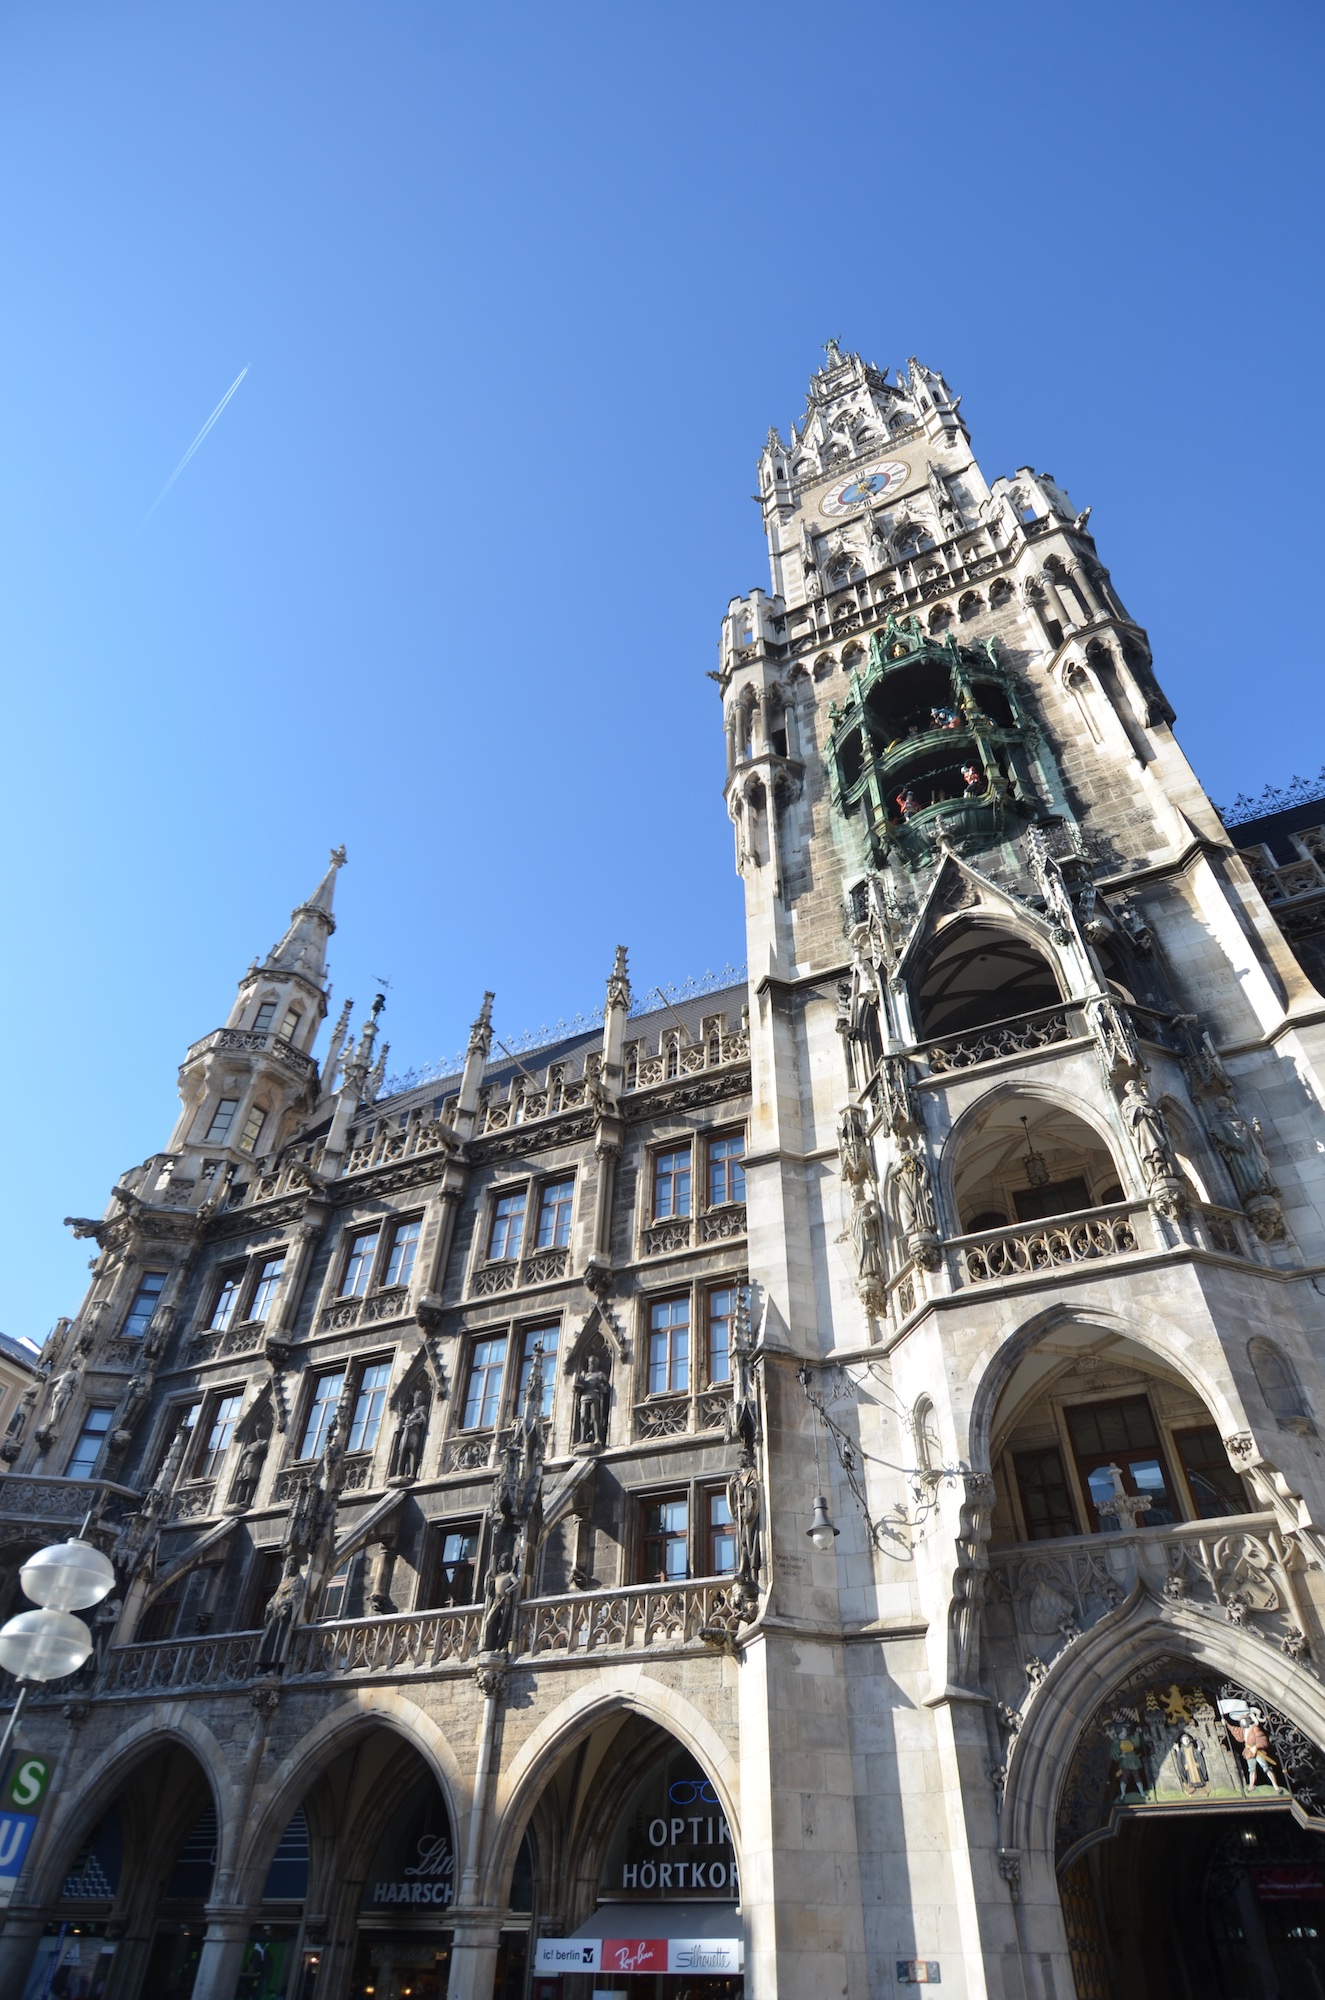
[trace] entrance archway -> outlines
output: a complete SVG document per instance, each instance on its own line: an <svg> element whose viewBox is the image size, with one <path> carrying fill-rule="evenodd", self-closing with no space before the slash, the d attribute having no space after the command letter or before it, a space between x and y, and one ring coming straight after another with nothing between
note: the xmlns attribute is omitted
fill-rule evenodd
<svg viewBox="0 0 1325 2000"><path fill-rule="evenodd" d="M1325 1757L1295 1724L1254 1689L1179 1657L1167 1657L1129 1675L1098 1705L1077 1740L1059 1795L1055 1831L1056 1865L1078 2000L1317 2000L1325 1990Z"/></svg>

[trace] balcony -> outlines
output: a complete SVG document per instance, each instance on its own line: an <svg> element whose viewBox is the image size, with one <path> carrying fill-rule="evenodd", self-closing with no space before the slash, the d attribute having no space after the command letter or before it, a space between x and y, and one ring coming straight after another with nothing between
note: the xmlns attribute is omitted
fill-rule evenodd
<svg viewBox="0 0 1325 2000"><path fill-rule="evenodd" d="M378 1290L362 1297L338 1300L322 1310L318 1320L318 1332L331 1332L349 1329L357 1325L380 1323L407 1317L410 1288L402 1285Z"/></svg>
<svg viewBox="0 0 1325 2000"><path fill-rule="evenodd" d="M484 1261L474 1270L470 1284L470 1292L473 1297L497 1296L503 1293L558 1281L566 1277L570 1267L570 1250L563 1245L533 1251L522 1259L504 1259Z"/></svg>
<svg viewBox="0 0 1325 2000"><path fill-rule="evenodd" d="M289 1042L269 1031L259 1032L225 1028L213 1032L189 1047L185 1059L186 1066L200 1057L215 1052L236 1052L256 1055L265 1053L303 1080L315 1071L316 1064L313 1058L296 1050Z"/></svg>

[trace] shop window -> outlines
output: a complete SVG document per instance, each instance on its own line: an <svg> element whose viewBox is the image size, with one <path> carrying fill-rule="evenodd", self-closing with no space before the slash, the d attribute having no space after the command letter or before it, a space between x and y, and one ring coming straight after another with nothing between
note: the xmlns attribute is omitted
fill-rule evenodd
<svg viewBox="0 0 1325 2000"><path fill-rule="evenodd" d="M407 1284L412 1280L422 1228L421 1219L416 1218L398 1224L393 1231L383 1283L388 1287Z"/></svg>
<svg viewBox="0 0 1325 2000"><path fill-rule="evenodd" d="M520 1375L517 1396L517 1406L523 1410L526 1389L533 1366L535 1345L541 1344L543 1352L543 1387L541 1413L544 1418L551 1416L555 1389L555 1375L559 1333L559 1324L551 1324L527 1329L523 1335Z"/></svg>
<svg viewBox="0 0 1325 2000"><path fill-rule="evenodd" d="M319 1376L315 1381L299 1454L300 1461L318 1457L324 1448L345 1382L344 1370Z"/></svg>
<svg viewBox="0 0 1325 2000"><path fill-rule="evenodd" d="M648 1364L648 1391L650 1395L687 1392L690 1385L689 1344L690 1336L690 1302L688 1297L657 1302L651 1305Z"/></svg>
<svg viewBox="0 0 1325 2000"><path fill-rule="evenodd" d="M113 1413L113 1406L93 1406L87 1410L76 1442L65 1471L65 1477L73 1479L86 1479L90 1477L107 1435Z"/></svg>
<svg viewBox="0 0 1325 2000"><path fill-rule="evenodd" d="M180 1849L173 1868L164 1885L162 1893L165 1898L173 1899L205 1901L211 1889L218 1847L218 1823L214 1805L209 1802L203 1809Z"/></svg>
<svg viewBox="0 0 1325 2000"><path fill-rule="evenodd" d="M1075 1535L1080 1532L1059 1449L1054 1447L1016 1452L1014 1461L1028 1538L1033 1540Z"/></svg>
<svg viewBox="0 0 1325 2000"><path fill-rule="evenodd" d="M657 1220L689 1217L691 1209L691 1148L687 1146L655 1155L653 1216Z"/></svg>
<svg viewBox="0 0 1325 2000"><path fill-rule="evenodd" d="M442 1538L433 1593L434 1608L467 1605L475 1601L480 1530L476 1522L446 1530Z"/></svg>
<svg viewBox="0 0 1325 2000"><path fill-rule="evenodd" d="M125 1338L143 1338L146 1334L165 1286L167 1274L163 1272L146 1272L140 1281L121 1330L121 1336Z"/></svg>
<svg viewBox="0 0 1325 2000"><path fill-rule="evenodd" d="M506 1359L507 1339L503 1338L476 1340L472 1354L463 1425L465 1429L489 1428L495 1425L500 1411L502 1386Z"/></svg>
<svg viewBox="0 0 1325 2000"><path fill-rule="evenodd" d="M1140 1518L1140 1526L1172 1525L1179 1516L1147 1397L1139 1396L1114 1402L1067 1408L1065 1417L1089 1511L1091 1530L1117 1532L1124 1524L1115 1516L1099 1517L1098 1505L1115 1497L1113 1466L1121 1473L1125 1493L1145 1496L1149 1502L1148 1513Z"/></svg>
<svg viewBox="0 0 1325 2000"><path fill-rule="evenodd" d="M706 1574L712 1576L732 1575L736 1567L736 1543L726 1487L709 1490L704 1496L706 1538Z"/></svg>
<svg viewBox="0 0 1325 2000"><path fill-rule="evenodd" d="M687 1496L682 1493L646 1500L641 1507L640 1554L640 1579L642 1583L679 1581L689 1577L689 1506Z"/></svg>
<svg viewBox="0 0 1325 2000"><path fill-rule="evenodd" d="M1248 1512L1247 1496L1242 1480L1230 1464L1217 1426L1208 1425L1175 1433L1173 1439L1192 1500L1194 1514L1199 1518L1214 1518Z"/></svg>
<svg viewBox="0 0 1325 2000"><path fill-rule="evenodd" d="M707 1327L706 1358L707 1380L710 1386L725 1384L731 1381L731 1348L738 1298L736 1287L723 1287L707 1293Z"/></svg>
<svg viewBox="0 0 1325 2000"><path fill-rule="evenodd" d="M520 1252L526 1204L526 1191L521 1191L497 1197L494 1203L490 1228L487 1254L489 1261L509 1261L518 1258Z"/></svg>
<svg viewBox="0 0 1325 2000"><path fill-rule="evenodd" d="M744 1134L738 1133L711 1139L708 1145L708 1202L710 1207L745 1201Z"/></svg>
<svg viewBox="0 0 1325 2000"><path fill-rule="evenodd" d="M536 1242L539 1249L568 1246L570 1239L574 1186L573 1178L544 1186L541 1191Z"/></svg>
<svg viewBox="0 0 1325 2000"><path fill-rule="evenodd" d="M353 1236L350 1243L340 1290L341 1297L361 1297L367 1292L374 1260L379 1240L379 1231L373 1230Z"/></svg>

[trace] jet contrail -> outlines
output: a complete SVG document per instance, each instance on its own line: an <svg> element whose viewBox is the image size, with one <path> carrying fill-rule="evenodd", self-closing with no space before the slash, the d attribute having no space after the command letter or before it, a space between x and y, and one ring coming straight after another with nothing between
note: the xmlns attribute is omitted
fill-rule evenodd
<svg viewBox="0 0 1325 2000"><path fill-rule="evenodd" d="M145 516L141 526L145 526L212 428L249 371L250 366L246 364L214 409L189 446Z"/></svg>

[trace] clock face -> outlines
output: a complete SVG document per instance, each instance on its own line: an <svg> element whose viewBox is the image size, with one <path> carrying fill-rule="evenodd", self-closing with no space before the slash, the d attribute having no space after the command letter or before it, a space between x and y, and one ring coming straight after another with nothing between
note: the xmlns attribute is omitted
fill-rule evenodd
<svg viewBox="0 0 1325 2000"><path fill-rule="evenodd" d="M868 502L900 488L910 476L910 467L902 461L890 461L865 471L853 473L849 478L830 489L820 502L820 513L827 518L836 518L861 508Z"/></svg>

